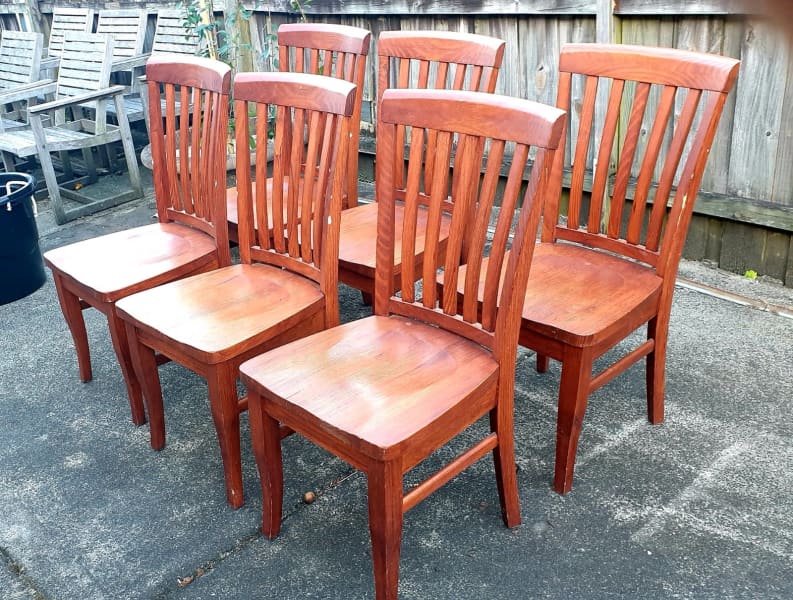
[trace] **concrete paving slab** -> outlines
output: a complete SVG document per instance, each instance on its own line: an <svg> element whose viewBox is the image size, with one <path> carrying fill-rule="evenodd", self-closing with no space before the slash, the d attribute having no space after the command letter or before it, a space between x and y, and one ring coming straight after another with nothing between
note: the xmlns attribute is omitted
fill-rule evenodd
<svg viewBox="0 0 793 600"><path fill-rule="evenodd" d="M482 460L405 516L400 592L402 598L793 598L793 458L789 415L793 404L793 320L686 289L676 290L670 335L666 423L655 427L646 422L642 368L633 368L592 396L584 424L573 491L563 498L550 491L559 367L537 375L530 352L520 352L516 393L516 430L523 526L509 531L501 522L491 460ZM297 436L285 440L285 518L281 537L270 542L259 534L261 495L244 415L242 425L245 506L236 512L226 507L218 447L201 378L174 364L162 368L168 443L161 453L149 449L148 428L132 425L123 384L101 314L86 312L95 376L88 385L78 382L72 345L50 279L40 291L0 309L0 560L0 598L98 599L103 598L369 598L373 594L364 476ZM60 227L46 225L46 206L40 225L43 249L151 221L151 204L146 199ZM743 293L793 309L793 290L718 272L704 272ZM408 483L451 457L470 432L409 474ZM343 288L342 305L345 320L368 314L355 291ZM307 489L319 496L311 506L301 501ZM697 275L704 267L685 263L685 272Z"/></svg>

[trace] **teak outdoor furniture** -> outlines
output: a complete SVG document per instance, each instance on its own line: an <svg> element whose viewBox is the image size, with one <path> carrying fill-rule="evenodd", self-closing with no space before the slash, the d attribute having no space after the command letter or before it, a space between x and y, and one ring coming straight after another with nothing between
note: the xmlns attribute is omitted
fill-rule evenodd
<svg viewBox="0 0 793 600"><path fill-rule="evenodd" d="M251 179L251 155L248 119L236 120L240 264L174 282L123 299L117 304L120 315L125 321L138 379L142 382L150 422L152 446L157 449L164 447L165 433L162 394L154 351L160 352L207 378L210 406L218 436L224 468L227 502L235 509L243 504L239 412L247 407L247 399L237 399L238 364L264 351L339 323L337 272L339 208L346 183L347 153L351 134L356 85L339 79L304 73L239 73L235 78L233 89L235 115L256 114L256 140L266 140L270 108L275 110L274 158L270 177L263 143L256 146L256 186ZM223 224L226 218L224 201L222 213Z"/></svg>
<svg viewBox="0 0 793 600"><path fill-rule="evenodd" d="M391 88L425 88L467 90L494 92L506 42L492 37L465 33L425 31L388 31L378 37L378 102L385 90ZM365 301L370 303L374 288L376 231L377 225L377 205L370 203L352 207L342 212L339 258L339 281L361 290ZM419 235L416 241L413 280L419 278L424 250L423 231L426 227L426 209L419 208ZM394 273L394 289L399 289L403 263L401 242L397 239ZM441 253L444 249L450 218L448 213L442 213ZM397 204L396 227L400 232L403 212L401 204ZM435 143L432 138L427 142L432 148ZM428 152L428 157L432 162L432 152ZM397 143L405 137L401 133Z"/></svg>
<svg viewBox="0 0 793 600"><path fill-rule="evenodd" d="M4 30L0 39L0 132L10 129L27 126L27 119L25 107L29 96L26 90L31 84L36 85L39 79L43 37L41 33L12 31ZM13 171L12 165L6 164L6 170ZM7 105L11 105L11 110L7 110Z"/></svg>
<svg viewBox="0 0 793 600"><path fill-rule="evenodd" d="M357 124L353 129L350 142L347 172L348 181L346 185L342 208L357 204L357 184L362 94L371 35L369 31L361 28L334 24L314 23L282 24L278 29L279 72L300 72L326 75L355 83L357 87L353 121ZM227 208L231 240L238 241L237 190L233 187L228 189Z"/></svg>
<svg viewBox="0 0 793 600"><path fill-rule="evenodd" d="M520 344L537 352L537 371L546 371L549 357L562 362L556 436L556 460L552 487L561 494L571 490L577 445L589 395L639 360L646 358L646 383L648 418L654 424L664 419L664 383L668 325L677 270L699 185L727 95L737 78L739 61L731 58L672 49L623 45L571 44L563 47L560 58L560 80L557 106L576 116L569 121L572 165L566 217L563 212L559 187L548 202L522 313ZM646 323L648 338L593 375L593 362ZM609 100L601 129L593 126L598 89ZM555 181L559 185L565 151L556 154ZM590 188L585 171L594 165ZM621 151L615 157L611 150L617 146Z"/></svg>
<svg viewBox="0 0 793 600"><path fill-rule="evenodd" d="M142 196L143 192L130 129L123 106L123 86L109 86L113 41L108 35L67 32L64 38L57 82L28 88L31 104L43 95L54 94L54 100L35 105L29 104L27 110L30 128L15 129L0 134L0 151L20 157L37 156L41 165L53 211L59 224ZM91 148L104 146L121 140L127 165L130 187L128 191L100 198L75 190L73 185L60 187L50 153L61 152L63 170L68 183L75 184L67 152L81 149L87 175L80 182L95 182L97 177ZM115 102L118 119L118 125L108 123L106 107L108 102ZM78 202L81 206L69 209L64 206L62 197ZM91 116L80 108L87 103L92 105Z"/></svg>
<svg viewBox="0 0 793 600"><path fill-rule="evenodd" d="M283 475L280 439L284 428L299 433L366 473L376 597L396 599L403 514L475 461L492 451L505 523L512 528L520 522L513 444L513 395L518 322L553 154L563 127L563 111L537 103L479 92L391 89L383 93L378 120L376 191L378 215L374 315L336 327L263 354L243 364L240 369L249 392L251 435L262 483L263 534L275 538L281 527ZM489 415L491 432L409 493L403 491L403 475L475 421ZM466 299L458 305L454 287L443 297L436 297L436 269L442 267L448 279L455 282L462 261L477 266L486 252L488 225L496 197L503 206L490 256L490 269L480 280L478 268L468 270ZM425 257L419 272L424 294L416 295L412 281L403 280L397 296L393 290L394 253L399 237L403 250L403 268L414 270L418 212L426 210ZM442 212L451 213L445 260L440 258ZM524 170L531 148L537 149L526 194L522 195ZM506 254L513 213L522 204L510 254ZM484 281L486 302L479 312L476 291ZM403 227L396 229L396 202L402 203ZM404 141L409 143L409 164L403 176ZM503 189L497 183L504 167L509 175ZM506 142L515 142L513 155L505 154ZM462 243L468 233L470 242L466 252ZM486 142L490 143L488 156L483 156ZM483 157L487 163L481 180Z"/></svg>
<svg viewBox="0 0 793 600"><path fill-rule="evenodd" d="M94 24L94 8L83 8L61 7L55 6L52 10L52 19L48 41L48 45L43 51L41 63L41 70L54 79L57 75L56 71L58 67L63 49L65 35L67 32L84 33L92 32Z"/></svg>
<svg viewBox="0 0 793 600"><path fill-rule="evenodd" d="M120 298L179 278L231 264L225 224L225 162L220 160L225 153L231 73L229 67L220 62L202 58L158 56L150 59L147 69L149 91L153 98L153 175L158 223L94 238L49 251L44 256L46 264L51 268L61 307L76 347L81 381L90 381L92 373L88 343L82 310L92 306L106 315L113 344L125 381L134 423L140 425L146 421L140 387L131 362L124 323L118 318L115 304ZM180 115L185 133L181 138L182 157L190 156L190 162L184 161L181 173L177 171L176 123ZM187 122L203 125L201 137L187 134ZM186 100L181 106L191 114L177 114L174 108L176 97ZM160 85L165 88L166 110L160 113ZM218 222L218 212L224 216Z"/></svg>

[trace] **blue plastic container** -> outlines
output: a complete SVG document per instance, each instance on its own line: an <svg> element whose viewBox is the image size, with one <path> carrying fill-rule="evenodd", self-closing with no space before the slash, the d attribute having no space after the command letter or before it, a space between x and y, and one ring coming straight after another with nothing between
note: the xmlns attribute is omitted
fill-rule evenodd
<svg viewBox="0 0 793 600"><path fill-rule="evenodd" d="M34 211L33 196L35 189L35 178L31 175L20 173L0 173L0 305L8 303L24 297L39 289L45 283L46 277L39 242L38 232Z"/></svg>

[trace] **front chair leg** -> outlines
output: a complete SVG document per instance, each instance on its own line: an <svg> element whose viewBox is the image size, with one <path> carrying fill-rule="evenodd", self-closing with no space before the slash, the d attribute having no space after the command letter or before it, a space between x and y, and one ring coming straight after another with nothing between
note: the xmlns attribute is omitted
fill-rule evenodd
<svg viewBox="0 0 793 600"><path fill-rule="evenodd" d="M232 508L237 509L244 503L241 462L239 420L239 412L236 382L238 369L229 363L222 363L217 365L212 365L207 374L210 407L218 437L223 465L225 478L227 501Z"/></svg>
<svg viewBox="0 0 793 600"><path fill-rule="evenodd" d="M403 515L402 504L403 496L401 467L397 462L379 463L368 471L368 493L369 521L374 568L375 592L376 600L398 600L398 583Z"/></svg>
<svg viewBox="0 0 793 600"><path fill-rule="evenodd" d="M553 487L557 493L566 494L572 487L576 452L589 394L593 358L591 351L567 348L562 365L557 422L555 471Z"/></svg>
<svg viewBox="0 0 793 600"><path fill-rule="evenodd" d="M67 288L65 283L60 275L53 271L54 281L59 301L64 318L71 333L77 356L80 380L85 383L92 379L92 369L86 327L79 298Z"/></svg>
<svg viewBox="0 0 793 600"><path fill-rule="evenodd" d="M265 412L263 399L256 391L248 390L249 405L248 405L252 446L260 478L262 493L262 534L271 539L275 538L280 532L282 516L283 494L283 471L280 427L278 421Z"/></svg>

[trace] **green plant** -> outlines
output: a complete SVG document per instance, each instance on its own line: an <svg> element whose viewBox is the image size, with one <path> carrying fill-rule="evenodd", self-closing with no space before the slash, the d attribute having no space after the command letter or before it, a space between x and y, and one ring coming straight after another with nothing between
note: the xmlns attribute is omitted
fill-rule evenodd
<svg viewBox="0 0 793 600"><path fill-rule="evenodd" d="M205 42L204 54L214 59L221 60L230 66L234 73L254 70L250 22L253 11L247 9L237 0L223 0L223 20L216 19L213 0L184 0L178 5L183 12L183 26L185 31L197 33ZM277 36L277 32L273 28L272 15L268 5L266 13L260 60L267 66L268 70L278 70L279 66ZM310 8L313 0L290 0L291 9L298 17L300 22L307 22L306 10ZM233 140L234 119L232 114L230 121L230 136ZM268 136L272 137L272 129L268 127ZM270 114L270 122L274 120L275 114ZM251 145L255 145L255 140L251 138ZM261 6L257 1L255 8Z"/></svg>

